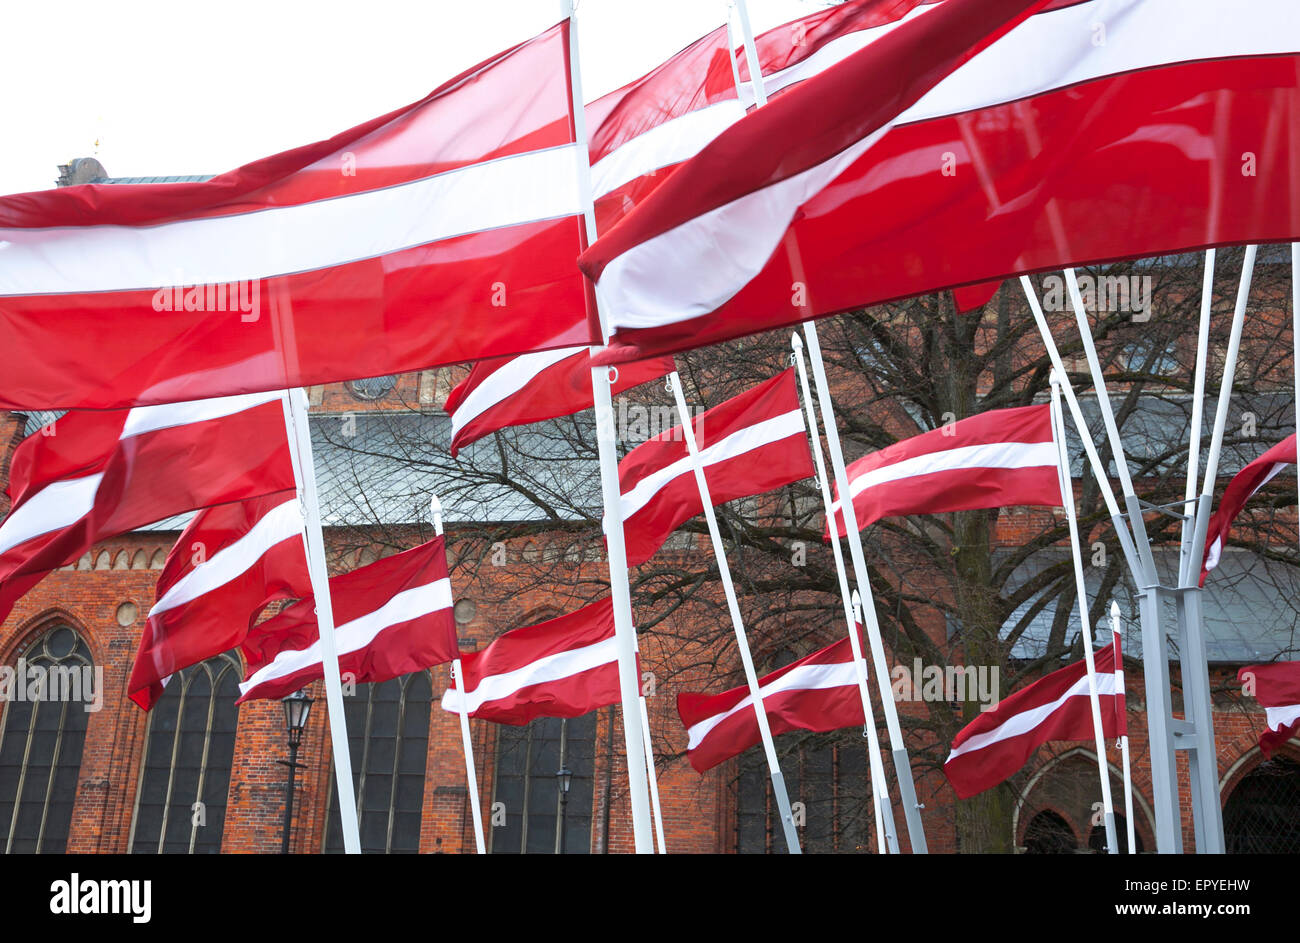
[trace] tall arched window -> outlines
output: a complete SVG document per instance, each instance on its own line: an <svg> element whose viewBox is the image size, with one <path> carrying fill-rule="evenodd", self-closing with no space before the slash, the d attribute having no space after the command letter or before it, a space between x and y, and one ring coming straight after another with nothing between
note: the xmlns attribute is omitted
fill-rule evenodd
<svg viewBox="0 0 1300 943"><path fill-rule="evenodd" d="M570 719L539 718L524 726L499 726L493 804L504 804L505 824L492 829L491 853L558 853L563 845L564 853L586 853L590 852L593 796L596 712ZM558 772L563 768L572 773L567 800L561 804ZM561 840L561 820L565 831Z"/></svg>
<svg viewBox="0 0 1300 943"><path fill-rule="evenodd" d="M1229 796L1223 808L1223 821L1227 854L1291 854L1300 852L1300 765L1285 755L1276 755L1261 763L1238 783Z"/></svg>
<svg viewBox="0 0 1300 943"><path fill-rule="evenodd" d="M68 625L58 625L39 637L17 662L0 730L0 838L7 853L63 853L66 849L89 714L89 699L68 697L71 682L75 679L83 696L95 684L92 655L83 639ZM44 676L46 683L33 690L32 680ZM37 700L27 699L34 690L40 692Z"/></svg>
<svg viewBox="0 0 1300 943"><path fill-rule="evenodd" d="M432 695L431 672L423 671L376 684L359 684L354 695L345 699L345 714L349 735L349 747L358 807L361 850L367 853L417 853L419 848ZM331 770L330 809L325 846L327 852L343 852L343 845L338 801Z"/></svg>
<svg viewBox="0 0 1300 943"><path fill-rule="evenodd" d="M131 853L216 853L220 851L236 730L238 685L242 673L238 659L228 652L177 673L166 686L162 697L150 713L146 749L137 793L130 845Z"/></svg>
<svg viewBox="0 0 1300 943"><path fill-rule="evenodd" d="M784 734L774 740L799 834L801 849L809 853L859 853L875 850L875 839L869 769L865 742L857 730L826 735ZM739 775L735 785L737 852L742 854L787 853L787 847L771 785L769 772L761 746L748 751L739 759Z"/></svg>

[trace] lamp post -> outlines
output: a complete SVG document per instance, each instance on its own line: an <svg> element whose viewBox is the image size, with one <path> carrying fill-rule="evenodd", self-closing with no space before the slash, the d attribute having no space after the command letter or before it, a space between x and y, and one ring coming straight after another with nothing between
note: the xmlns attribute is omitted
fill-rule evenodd
<svg viewBox="0 0 1300 943"><path fill-rule="evenodd" d="M562 854L566 853L567 823L567 802L573 774L563 763L556 774L559 787L560 813L560 819L558 849L557 853Z"/></svg>
<svg viewBox="0 0 1300 943"><path fill-rule="evenodd" d="M296 771L301 766L297 762L297 754L314 700L302 689L282 699L284 709L290 755L289 761L277 760L277 763L288 766L288 780L282 840L282 854L288 854L290 846L290 834L293 808Z"/></svg>

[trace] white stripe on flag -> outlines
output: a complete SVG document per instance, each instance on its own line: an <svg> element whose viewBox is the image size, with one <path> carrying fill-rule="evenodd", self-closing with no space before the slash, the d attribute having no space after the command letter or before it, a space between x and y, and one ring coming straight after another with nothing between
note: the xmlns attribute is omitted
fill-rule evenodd
<svg viewBox="0 0 1300 943"><path fill-rule="evenodd" d="M342 265L461 235L581 214L576 171L577 147L571 144L475 164L400 185L297 205L267 208L231 216L189 219L147 227L109 226L16 231L0 229L0 248L7 264L0 268L0 296L93 292L242 282Z"/></svg>
<svg viewBox="0 0 1300 943"><path fill-rule="evenodd" d="M540 658L512 671L482 678L477 686L467 694L468 713L473 714L487 702L501 700L527 687L559 681L577 674L617 661L616 639L610 638L583 647L559 652ZM444 710L455 713L460 711L460 690L449 687L444 693L441 704Z"/></svg>
<svg viewBox="0 0 1300 943"><path fill-rule="evenodd" d="M570 347L529 353L516 357L488 376L466 396L451 416L453 437L471 421L498 404L517 393L543 371L563 360L588 350L587 346Z"/></svg>
<svg viewBox="0 0 1300 943"><path fill-rule="evenodd" d="M267 551L285 539L302 534L304 525L297 499L291 498L270 511L240 538L197 566L176 582L150 610L149 618L198 598L236 579L258 562Z"/></svg>
<svg viewBox="0 0 1300 943"><path fill-rule="evenodd" d="M640 177L680 163L692 157L725 130L745 116L745 109L738 100L733 99L716 103L668 120L625 142L591 166L594 197L599 198Z"/></svg>
<svg viewBox="0 0 1300 943"><path fill-rule="evenodd" d="M766 419L737 431L700 451L701 464L706 467L734 458L804 431L803 414L798 410ZM689 454L649 474L637 482L632 489L621 496L620 504L625 521L641 510L666 486L681 475L691 473L693 467Z"/></svg>
<svg viewBox="0 0 1300 943"><path fill-rule="evenodd" d="M1266 708L1266 720L1269 730L1279 731L1287 727L1300 718L1300 704Z"/></svg>
<svg viewBox="0 0 1300 943"><path fill-rule="evenodd" d="M1003 469L1018 469L1043 466L1055 468L1057 461L1056 446L1051 441L1038 443L1002 442L967 446L915 456L861 473L850 480L850 494L855 498L869 488L908 478L949 471L990 468ZM832 511L837 512L841 502L834 501Z"/></svg>
<svg viewBox="0 0 1300 943"><path fill-rule="evenodd" d="M169 403L131 408L126 418L120 438L124 439L150 432L218 419L251 409L259 405L280 399L282 391L269 391L174 403Z"/></svg>
<svg viewBox="0 0 1300 943"><path fill-rule="evenodd" d="M16 546L40 536L66 527L81 519L93 509L95 496L104 474L100 473L84 477L57 481L48 485L10 513L0 524L0 555Z"/></svg>
<svg viewBox="0 0 1300 943"><path fill-rule="evenodd" d="M342 656L365 648L385 629L452 606L452 596L449 578L444 578L431 583L400 592L379 609L336 628L335 638L338 655ZM283 650L272 661L256 671L248 680L239 684L242 695L258 685L290 675L321 662L320 643L318 639L304 650Z"/></svg>
<svg viewBox="0 0 1300 943"><path fill-rule="evenodd" d="M1031 97L1097 79L1179 63L1222 58L1295 53L1295 30L1277 26L1294 22L1294 0L1255 0L1244 13L1231 12L1218 0L1093 0L1032 16L950 74L893 121L820 164L688 220L610 260L599 280L612 329L645 329L683 322L711 313L736 294L766 266L798 208L858 160L893 126L960 114ZM1095 44L1096 23L1106 23L1105 44Z"/></svg>
<svg viewBox="0 0 1300 943"><path fill-rule="evenodd" d="M778 693L800 690L821 690L844 686L856 686L858 681L854 662L841 662L826 664L806 664L793 669L774 681L760 687L760 695L763 700ZM726 711L701 720L688 729L688 750L695 749L717 725L742 710L752 710L753 697L748 693L743 699Z"/></svg>
<svg viewBox="0 0 1300 943"><path fill-rule="evenodd" d="M1206 552L1203 568L1207 573L1216 568L1220 561L1223 544L1221 536L1216 536ZM1255 487L1247 497L1246 500L1253 496L1275 477L1292 463L1285 462L1274 464L1266 476Z"/></svg>
<svg viewBox="0 0 1300 943"><path fill-rule="evenodd" d="M1025 734L1033 730L1064 705L1072 697L1086 697L1090 695L1088 675L1085 673L1065 692L1053 702L1032 708L1013 715L996 728L974 736L952 750L946 762L966 753L985 748L995 743ZM1114 695L1117 691L1115 673L1104 672L1096 675L1098 696Z"/></svg>

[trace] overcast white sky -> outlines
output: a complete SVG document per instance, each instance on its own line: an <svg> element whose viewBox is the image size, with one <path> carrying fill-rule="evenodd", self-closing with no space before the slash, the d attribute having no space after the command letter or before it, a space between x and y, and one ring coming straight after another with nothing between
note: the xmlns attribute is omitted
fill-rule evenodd
<svg viewBox="0 0 1300 943"><path fill-rule="evenodd" d="M560 0L352 0L308 3L285 0L226 0L204 4L158 0L90 1L0 0L0 33L5 39L0 79L0 195L53 187L58 165L81 156L97 156L111 176L215 174L268 155L323 138L419 98L446 79L494 53L538 33L560 19ZM727 0L581 0L578 10L584 90L589 101L632 80L726 20ZM829 5L825 0L749 0L751 19L758 32Z"/></svg>

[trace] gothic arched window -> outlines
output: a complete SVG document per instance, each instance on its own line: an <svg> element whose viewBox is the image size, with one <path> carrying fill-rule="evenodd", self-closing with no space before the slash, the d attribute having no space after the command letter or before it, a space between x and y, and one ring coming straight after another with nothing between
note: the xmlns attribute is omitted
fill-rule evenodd
<svg viewBox="0 0 1300 943"><path fill-rule="evenodd" d="M165 687L163 696L150 712L146 750L140 775L129 851L133 853L216 853L220 852L236 731L238 685L242 673L238 659L228 652L176 673Z"/></svg>
<svg viewBox="0 0 1300 943"><path fill-rule="evenodd" d="M590 852L593 796L596 716L595 711L573 719L539 718L524 726L504 726L499 727L494 783L494 808L498 802L504 806L505 824L492 829L491 853L559 853L562 845L565 853L586 853ZM558 773L563 768L571 771L570 788L562 807ZM561 820L564 824L563 842L561 838Z"/></svg>
<svg viewBox="0 0 1300 943"><path fill-rule="evenodd" d="M58 625L39 637L14 666L6 666L8 686L0 731L0 838L7 853L63 853L66 849L90 708L96 680L90 650L79 634L68 625Z"/></svg>
<svg viewBox="0 0 1300 943"><path fill-rule="evenodd" d="M415 853L419 851L432 693L431 672L421 671L377 684L360 684L355 694L345 699L345 716L349 733L349 747L358 807L361 850L367 853ZM327 852L343 852L343 845L337 793L331 770L330 809L325 846Z"/></svg>

